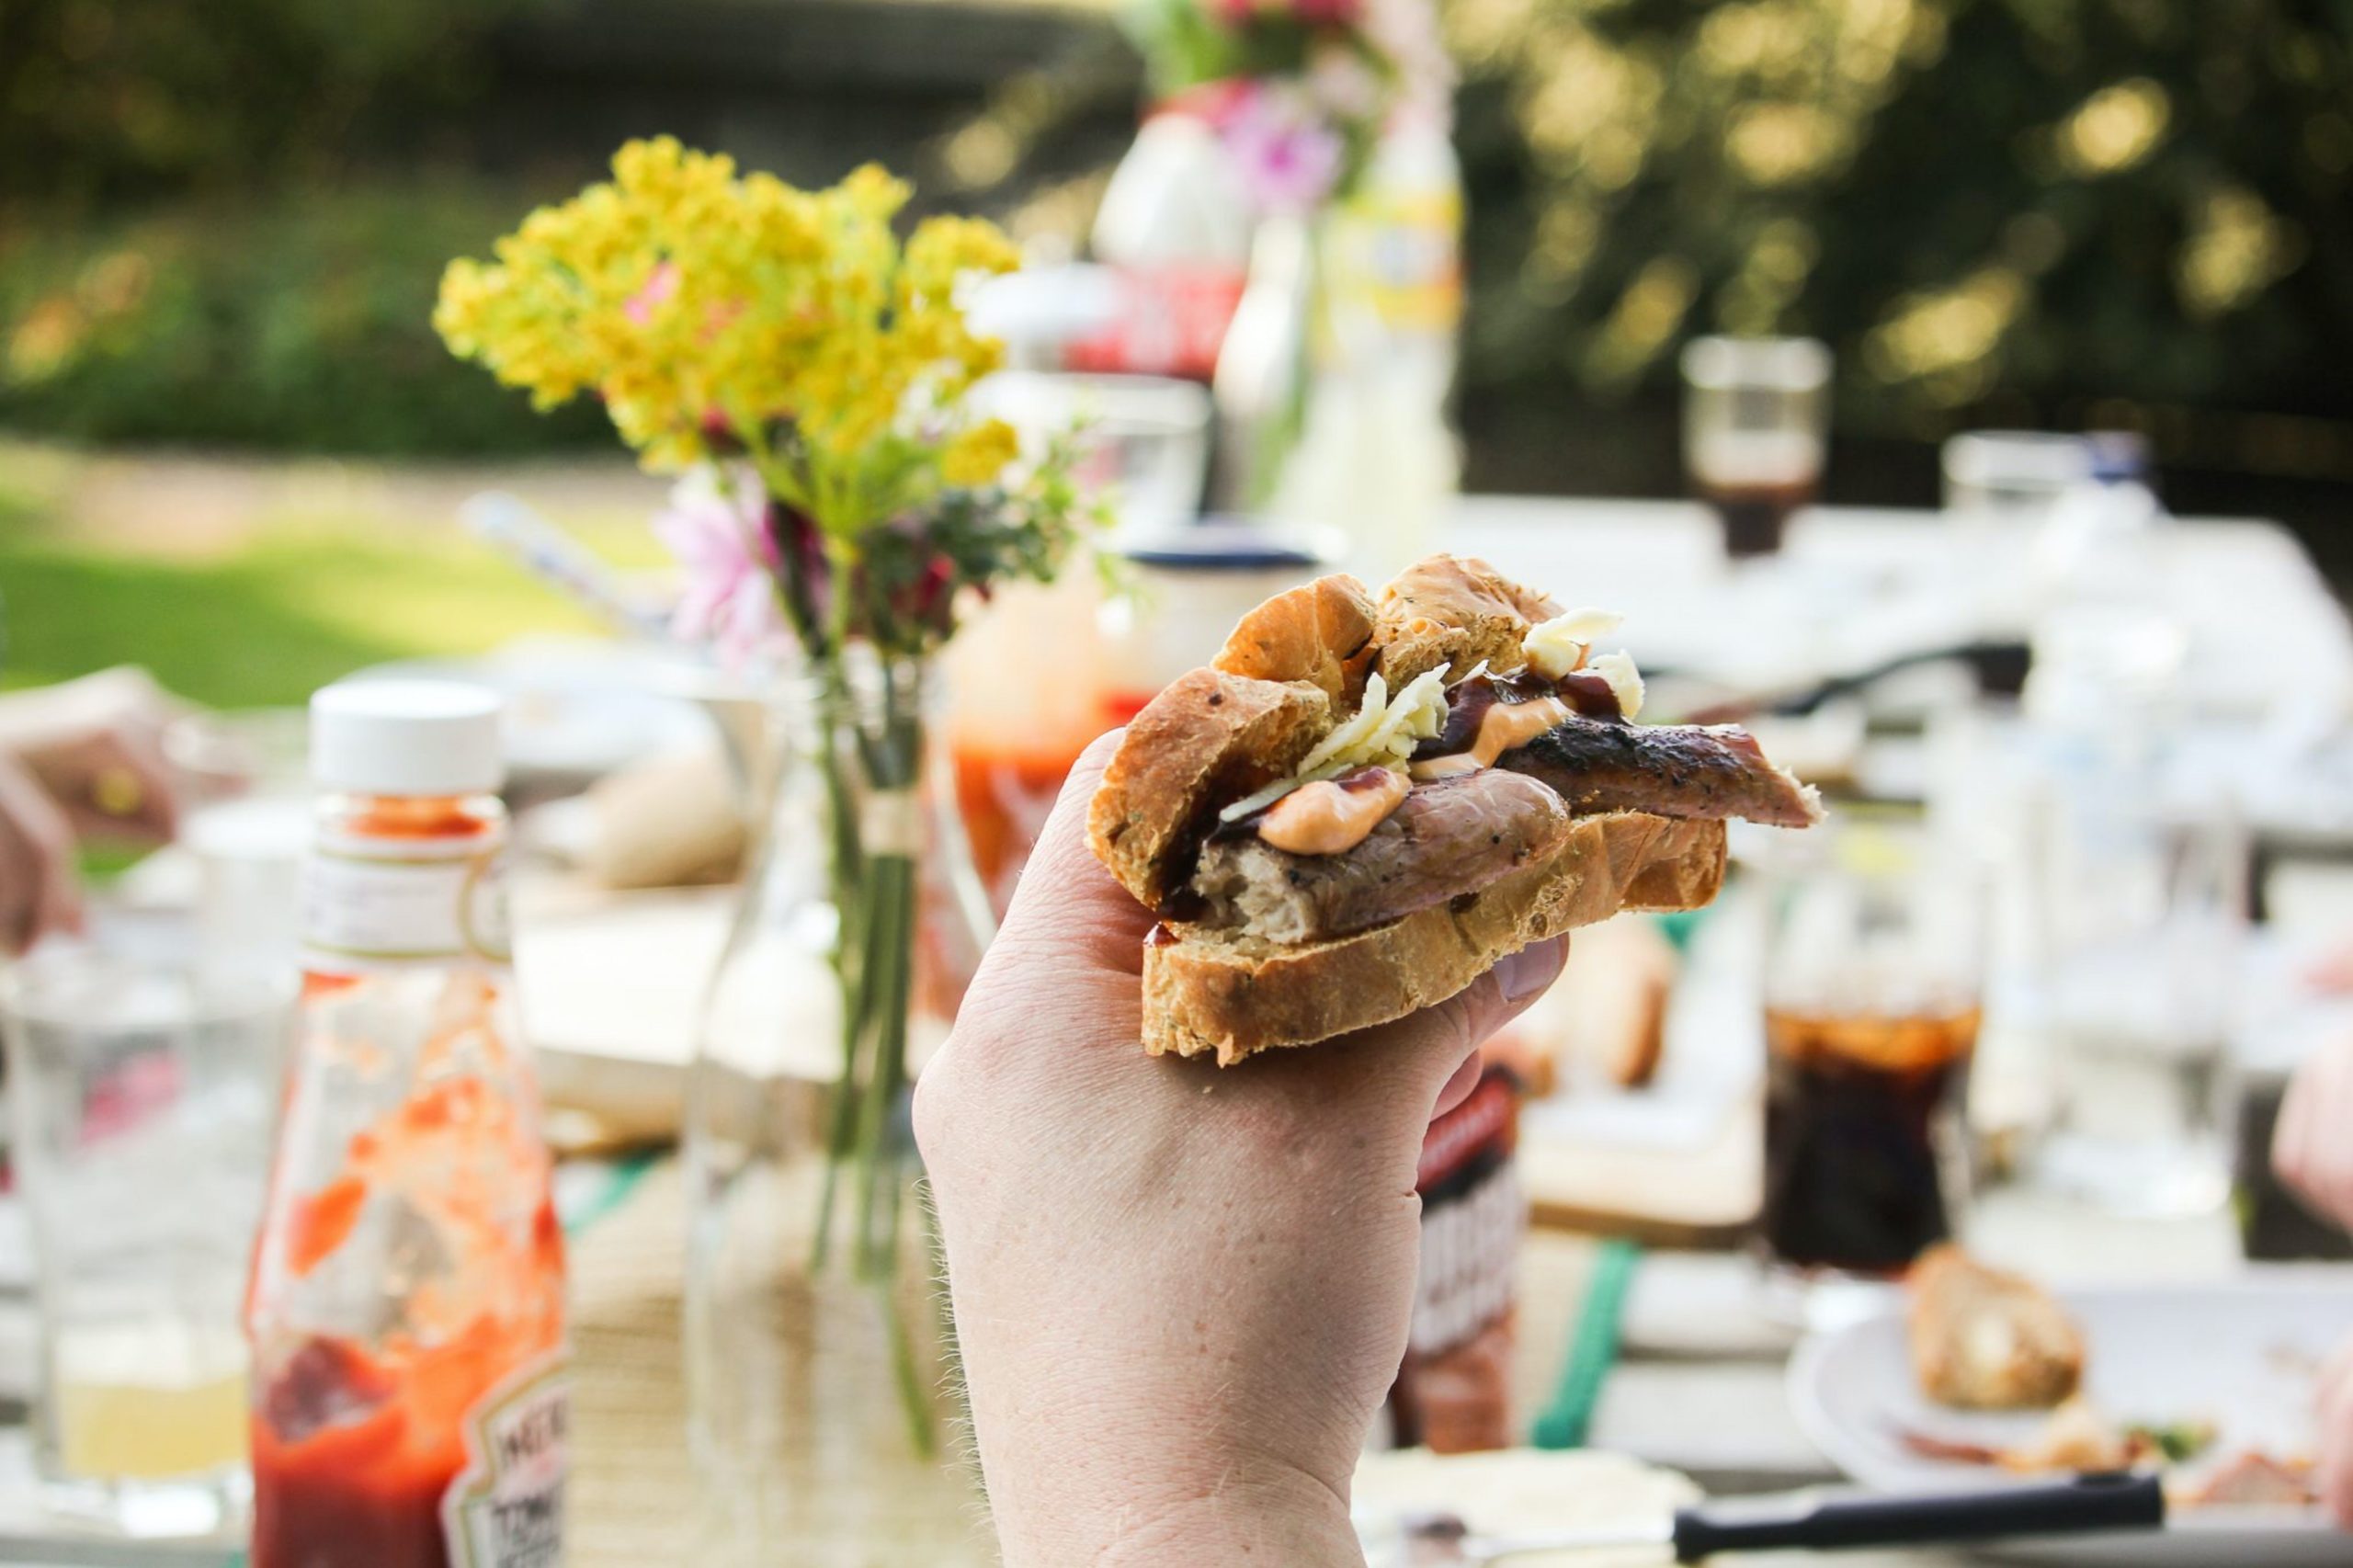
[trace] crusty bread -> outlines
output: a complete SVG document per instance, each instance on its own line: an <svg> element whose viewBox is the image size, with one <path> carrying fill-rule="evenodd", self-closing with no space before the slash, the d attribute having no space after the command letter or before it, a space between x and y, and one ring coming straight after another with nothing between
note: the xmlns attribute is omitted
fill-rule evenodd
<svg viewBox="0 0 2353 1568"><path fill-rule="evenodd" d="M1924 1392L1940 1403L1961 1408L1993 1410L2039 1409L2057 1405L2077 1390L2086 1355L2080 1331L2056 1301L2028 1278L1979 1265L1958 1247L1947 1244L1926 1252L1912 1271L1909 1335L1915 1368Z"/></svg>
<svg viewBox="0 0 2353 1568"><path fill-rule="evenodd" d="M1506 668L1519 664L1522 642L1530 626L1561 612L1554 601L1507 580L1483 560L1436 554L1406 569L1383 590L1375 620L1372 641L1378 652L1377 668L1392 691L1430 669L1449 665L1459 678L1483 659Z"/></svg>
<svg viewBox="0 0 2353 1568"><path fill-rule="evenodd" d="M1095 853L1135 898L1157 909L1189 873L1192 852L1211 813L1288 772L1332 725L1331 702L1323 690L1302 680L1279 683L1205 668L1190 671L1165 689L1132 720L1090 803L1089 834Z"/></svg>
<svg viewBox="0 0 2353 1568"><path fill-rule="evenodd" d="M1359 699L1373 655L1374 604L1363 584L1352 575L1334 574L1266 600L1240 621L1211 665L1229 674L1276 682L1304 680L1315 686L1342 709L1352 710Z"/></svg>
<svg viewBox="0 0 2353 1568"><path fill-rule="evenodd" d="M1721 883L1725 863L1724 824L1624 812L1581 818L1556 846L1477 892L1367 931L1319 943L1287 945L1235 931L1181 926L1146 949L1143 977L1144 1046L1154 1054L1212 1054L1225 1066L1264 1049L1311 1043L1398 1018L1454 995L1506 954L1623 910L1682 910L1709 903Z"/></svg>

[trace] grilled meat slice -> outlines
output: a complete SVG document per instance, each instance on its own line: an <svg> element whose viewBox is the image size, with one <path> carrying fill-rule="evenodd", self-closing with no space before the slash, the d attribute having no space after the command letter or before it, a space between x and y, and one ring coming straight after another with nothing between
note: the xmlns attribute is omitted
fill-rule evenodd
<svg viewBox="0 0 2353 1568"><path fill-rule="evenodd" d="M1498 759L1498 767L1540 780L1553 789L1576 814L1629 810L1682 818L1742 818L1774 826L1803 827L1821 820L1821 808L1814 791L1767 759L1754 738L1737 726L1645 726L1574 716Z"/></svg>
<svg viewBox="0 0 2353 1568"><path fill-rule="evenodd" d="M1205 924L1243 927L1279 942L1311 942L1370 928L1484 887L1561 840L1568 831L1569 812L1554 791L1529 777L1490 769L1415 787L1361 844L1335 855L1298 855L1273 848L1243 824L1213 835L1204 847L1191 888L1207 905Z"/></svg>

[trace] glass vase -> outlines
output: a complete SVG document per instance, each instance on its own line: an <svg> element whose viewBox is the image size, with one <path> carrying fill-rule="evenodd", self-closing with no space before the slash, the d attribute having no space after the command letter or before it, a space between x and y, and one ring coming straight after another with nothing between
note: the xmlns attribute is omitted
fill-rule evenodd
<svg viewBox="0 0 2353 1568"><path fill-rule="evenodd" d="M705 1003L688 1090L684 1153L689 1205L684 1325L689 1439L699 1487L693 1562L717 1568L791 1563L824 1568L992 1562L955 1407L950 1330L926 1209L913 1190L918 1175L907 1106L915 1068L944 1035L991 923L945 778L936 674L926 662L868 657L778 688L768 708L768 755L749 771L766 825Z"/></svg>

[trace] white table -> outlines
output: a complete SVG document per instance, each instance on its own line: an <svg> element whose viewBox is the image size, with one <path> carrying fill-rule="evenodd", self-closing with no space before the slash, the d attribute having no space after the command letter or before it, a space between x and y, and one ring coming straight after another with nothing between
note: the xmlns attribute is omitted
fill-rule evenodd
<svg viewBox="0 0 2353 1568"><path fill-rule="evenodd" d="M1487 556L1504 569L1575 603L1603 605L1628 616L1624 635L1638 658L1722 676L1859 668L1893 652L2025 629L2032 536L2020 528L1962 528L1938 512L1818 506L1795 517L1780 557L1729 567L1711 512L1693 502L1466 496L1437 541L1444 548ZM2188 687L2198 707L2243 713L2287 697L2332 705L2339 720L2353 715L2353 627L2295 537L2277 522L2247 518L2189 518L2165 524L2154 545L2162 602L2188 631Z"/></svg>

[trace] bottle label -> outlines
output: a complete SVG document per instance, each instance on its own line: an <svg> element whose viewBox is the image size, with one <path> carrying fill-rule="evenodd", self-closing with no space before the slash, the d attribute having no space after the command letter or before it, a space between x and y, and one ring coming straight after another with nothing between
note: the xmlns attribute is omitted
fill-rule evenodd
<svg viewBox="0 0 2353 1568"><path fill-rule="evenodd" d="M563 1558L563 1489L568 1467L569 1380L563 1351L523 1366L470 1411L464 1426L468 1460L445 1494L441 1511L450 1568L557 1568Z"/></svg>
<svg viewBox="0 0 2353 1568"><path fill-rule="evenodd" d="M304 966L314 973L350 974L467 960L502 967L511 961L501 835L450 840L396 841L348 836L324 838L306 864L303 907Z"/></svg>

